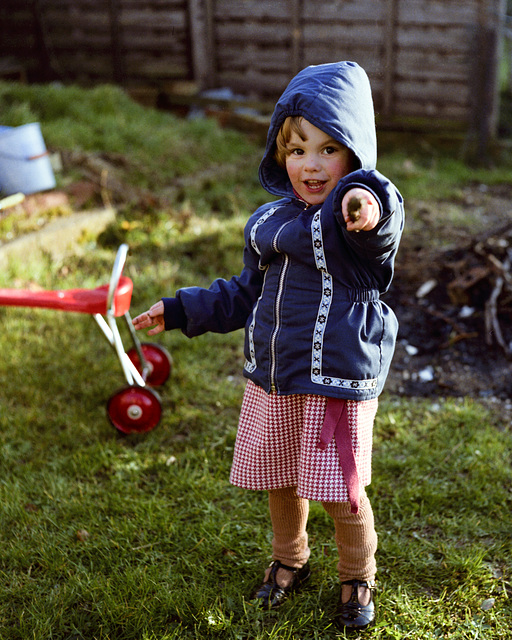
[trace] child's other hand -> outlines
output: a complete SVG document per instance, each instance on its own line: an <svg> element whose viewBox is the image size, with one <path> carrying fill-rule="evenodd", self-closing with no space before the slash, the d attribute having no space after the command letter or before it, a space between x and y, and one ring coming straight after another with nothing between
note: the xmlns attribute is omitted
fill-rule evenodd
<svg viewBox="0 0 512 640"><path fill-rule="evenodd" d="M372 194L364 189L357 187L348 191L343 197L341 206L342 210L342 214L347 226L347 231L368 231L374 228L377 224L380 218L380 208L378 202ZM352 198L358 198L361 204L359 211L359 217L356 222L352 220L349 214L349 208L348 204Z"/></svg>
<svg viewBox="0 0 512 640"><path fill-rule="evenodd" d="M164 311L164 306L161 300L151 306L149 310L139 315L132 320L133 325L136 330L138 330L150 327L155 327L148 331L148 335L155 335L165 330L164 317L163 315Z"/></svg>

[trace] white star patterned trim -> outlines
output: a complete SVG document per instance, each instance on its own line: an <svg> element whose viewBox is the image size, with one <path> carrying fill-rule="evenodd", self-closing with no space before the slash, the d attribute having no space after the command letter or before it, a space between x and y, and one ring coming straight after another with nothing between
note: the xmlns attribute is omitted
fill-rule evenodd
<svg viewBox="0 0 512 640"><path fill-rule="evenodd" d="M322 231L321 218L321 208L313 217L311 226L313 249L317 269L322 273L322 296L317 315L313 336L311 372L311 379L313 383L326 386L348 389L375 389L377 385L377 379L353 380L324 376L322 372L323 340L332 301L333 287L333 280L331 275L327 270Z"/></svg>

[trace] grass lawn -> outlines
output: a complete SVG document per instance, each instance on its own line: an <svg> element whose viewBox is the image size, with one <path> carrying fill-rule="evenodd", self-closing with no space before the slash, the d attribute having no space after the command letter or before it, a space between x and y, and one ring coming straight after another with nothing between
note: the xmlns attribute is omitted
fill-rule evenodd
<svg viewBox="0 0 512 640"><path fill-rule="evenodd" d="M104 406L110 394L124 384L117 358L89 316L45 310L0 307L0 495L0 640L160 640L181 639L308 640L340 637L330 623L338 595L335 547L330 519L319 505L312 503L309 529L314 573L309 585L278 612L262 613L248 598L270 559L270 532L265 494L231 487L228 478L243 387L242 332L189 339L174 331L158 338L174 357L174 375L161 392L164 414L159 427L147 434L121 437L107 422ZM472 398L400 398L384 393L375 425L373 482L369 489L379 534L378 625L364 636L373 639L512 639L512 436L510 428ZM236 167L230 178L189 190L168 211L121 207L115 225L98 238L86 238L66 264L48 257L13 262L0 276L0 287L72 288L106 283L119 241L131 246L126 269L135 282L132 311L135 315L161 296L185 285L208 284L216 276L228 277L240 270L243 225L250 211L266 198L254 180L259 147L239 133L221 131L212 121L186 122L136 106L110 87L86 91L51 87L29 88L0 83L0 104L6 125L40 120L48 146L125 153L134 182L157 191L176 176L192 174L220 162ZM434 184L452 187L466 180L491 179L489 172L470 172L454 158L433 157L427 162L424 151L412 160L419 169L396 177L406 197L422 197ZM404 166L402 154L389 153L382 160L387 174ZM493 173L493 179L510 180L511 167L506 164Z"/></svg>

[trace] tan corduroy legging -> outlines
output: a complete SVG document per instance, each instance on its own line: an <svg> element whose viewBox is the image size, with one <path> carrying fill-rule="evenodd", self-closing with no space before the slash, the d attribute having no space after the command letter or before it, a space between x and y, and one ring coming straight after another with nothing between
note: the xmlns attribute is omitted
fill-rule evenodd
<svg viewBox="0 0 512 640"><path fill-rule="evenodd" d="M335 530L335 539L339 554L338 571L341 581L354 579L365 580L374 580L376 571L375 554L377 546L377 535L375 531L373 514L370 502L363 490L360 497L360 505L358 514L352 514L350 502L323 502L323 507L334 520ZM296 487L287 487L269 491L269 506L273 532L272 546L273 550L273 559L292 567L302 567L309 558L310 552L306 528L309 510L309 501L297 495Z"/></svg>

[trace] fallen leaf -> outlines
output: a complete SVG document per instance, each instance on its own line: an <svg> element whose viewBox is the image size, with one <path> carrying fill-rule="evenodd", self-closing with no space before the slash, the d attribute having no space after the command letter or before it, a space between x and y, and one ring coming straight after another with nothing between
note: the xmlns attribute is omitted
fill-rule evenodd
<svg viewBox="0 0 512 640"><path fill-rule="evenodd" d="M89 532L85 529L81 529L77 531L76 535L77 539L81 542L85 542L90 536Z"/></svg>

